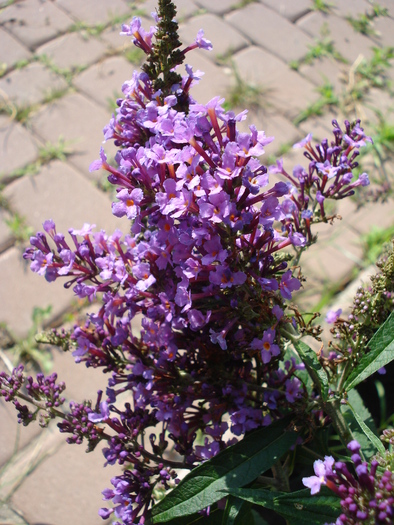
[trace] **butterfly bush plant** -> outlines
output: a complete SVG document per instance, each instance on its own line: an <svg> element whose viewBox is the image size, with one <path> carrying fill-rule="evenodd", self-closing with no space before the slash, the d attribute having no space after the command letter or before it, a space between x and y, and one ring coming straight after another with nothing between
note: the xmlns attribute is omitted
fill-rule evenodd
<svg viewBox="0 0 394 525"><path fill-rule="evenodd" d="M333 120L333 137L313 145L311 134L293 147L305 149L305 166L296 165L290 174L280 160L268 168L263 162L264 149L274 139L250 124L248 133L238 130L247 113L225 111L219 96L204 104L194 100L191 89L203 74L186 64L183 77L178 71L190 50L212 48L200 30L193 44L184 49L178 39L175 7L170 0L160 0L153 26L146 32L137 17L121 31L148 55L142 69L124 83L116 114L104 130L105 141L113 140L118 149L114 165L109 162L103 149L90 170L104 169L117 192L112 214L129 220L127 229L109 234L85 223L81 229L69 229L69 238L58 232L53 220L47 220L23 256L31 262L31 269L51 282L62 277L78 297L99 303L98 311L87 316L86 323L69 332L51 331L41 339L72 351L76 363L108 373L108 387L91 401L73 402L65 409L64 384L52 376L25 377L22 366L0 377L0 395L15 405L20 423L26 425L37 418L42 426L59 417L58 427L72 444L87 443L88 452L104 442L105 465L122 465L122 473L114 476L102 495L106 502L99 515L122 525L164 523L252 524L277 523L392 523L394 504L393 461L362 410L362 400L353 387L391 361L392 324L392 255L384 263L378 289L370 291L356 321L340 319L340 312L331 312L335 344L315 354L301 339L305 334L319 339L320 330L290 302L304 280L298 265L302 252L315 241L314 224L334 220L326 211L326 202L350 197L358 186L368 186L368 175L353 176L359 149L369 141L358 121L342 125ZM377 319L371 332L362 332L363 320L373 314Z"/></svg>

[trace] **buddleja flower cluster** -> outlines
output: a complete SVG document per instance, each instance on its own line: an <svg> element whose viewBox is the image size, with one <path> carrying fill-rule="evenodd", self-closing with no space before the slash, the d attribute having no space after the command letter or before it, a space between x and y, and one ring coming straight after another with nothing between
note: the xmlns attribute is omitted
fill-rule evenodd
<svg viewBox="0 0 394 525"><path fill-rule="evenodd" d="M313 146L310 135L294 147L306 149L306 167L296 166L290 175L280 160L268 169L259 159L272 139L251 125L248 134L236 129L247 114L224 111L220 96L203 105L192 98L190 89L202 75L187 64L184 77L174 73L174 67L182 62L187 52L197 47L211 49L201 30L194 44L181 51L177 41L165 53L172 58L158 65L163 35L173 30L173 14L161 10L149 32L144 31L138 18L122 28L148 56L149 66L124 83L116 114L104 130L105 140L113 140L119 148L115 158L116 166L110 165L103 149L90 170L105 169L117 191L112 210L117 217L130 219L130 233L94 231L94 224L68 230L72 243L56 230L53 220L44 222L44 232L32 237L24 258L31 260L31 269L52 282L62 276L78 297L101 301L99 312L89 315L85 325L73 328L74 359L111 374L104 401L100 393L94 412L88 404L71 406L71 415L60 424L61 430L73 434L69 441L79 443L86 437L92 449L101 438L109 441L104 453L107 463L127 465L125 473L112 479L113 488L104 491L104 498L113 502L115 508L100 510L103 518L113 514L125 524L144 523L154 495L177 484L176 467L190 468L211 457L252 429L266 425L297 407L302 411L307 400L306 390L296 373L301 366L293 359L283 360L287 331L294 330L296 322L285 306L302 284L291 264L290 247L299 252L315 240L310 227L316 222L326 221L325 201L350 196L356 186L369 184L366 174L352 181L359 148L368 140L358 122L346 122L343 131L334 120L334 138ZM269 173L283 175L286 181L269 182ZM118 397L127 393L128 401L122 409ZM99 423L108 425L110 436L104 432ZM143 436L151 429L148 443Z"/></svg>
<svg viewBox="0 0 394 525"><path fill-rule="evenodd" d="M351 472L345 462L340 461L336 462L332 456L326 456L324 460L317 460L314 465L315 475L307 478L303 478L303 484L311 489L312 495L320 491L321 485L325 485L341 498L342 513L336 521L335 525L380 524L388 524L393 523L394 515L394 475L390 470L378 471L379 462L373 458L370 465L361 458L360 452L361 446L355 439L348 444L348 449L352 453L351 458L355 474Z"/></svg>

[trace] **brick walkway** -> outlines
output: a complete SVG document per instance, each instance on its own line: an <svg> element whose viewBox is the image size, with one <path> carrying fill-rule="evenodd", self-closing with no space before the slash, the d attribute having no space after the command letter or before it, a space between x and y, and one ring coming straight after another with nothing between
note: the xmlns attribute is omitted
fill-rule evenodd
<svg viewBox="0 0 394 525"><path fill-rule="evenodd" d="M4 322L15 337L24 337L32 325L32 308L52 306L50 322L57 322L73 305L72 293L63 289L61 282L49 284L30 272L22 257L24 243L20 241L26 226L38 231L46 218L53 218L60 232L89 222L111 231L123 224L111 214L111 196L105 192L104 173L89 173L89 163L98 157L103 127L108 121L124 80L130 78L140 59L126 38L119 36L120 23L136 14L143 16L145 25L150 26L149 15L156 6L156 0L133 2L122 0L0 0L0 182L2 186L0 216L0 322ZM195 68L206 72L202 81L194 90L194 97L204 103L216 95L237 99L254 106L247 121L277 138L266 154L279 154L312 130L317 140L329 136L331 118L343 119L343 106L351 107L347 90L351 84L355 61L373 57L372 48L394 45L394 5L392 0L379 0L379 5L388 9L390 17L379 17L372 22L375 32L367 36L353 30L346 17L358 17L372 8L367 0L335 0L329 15L312 10L313 0L263 0L251 2L232 0L177 0L181 40L190 44L201 27L214 46L213 52L194 51L188 58ZM63 440L53 428L34 441L39 431L33 427L18 429L12 409L0 402L0 501L7 501L0 509L0 524L61 525L90 525L102 523L96 512L101 505L101 492L116 473L114 468L102 469L103 460L99 452L83 457L83 448L63 446ZM375 224L384 227L394 224L394 210L391 204L369 205L360 211L350 202L339 202L336 210L344 219L335 226L324 225L319 228L321 242L311 248L303 266L308 277L308 292L303 299L306 305L313 305L326 284L346 282L362 256L359 237ZM68 385L68 397L80 400L104 384L104 377L74 365L70 356L55 353L55 368ZM375 88L355 106L357 114L368 118L364 128L371 134L377 121L376 108L392 123L393 100L388 88ZM332 82L341 101L339 105L300 123L299 114L321 98L316 89L326 81ZM328 57L304 63L309 50L326 38L348 63ZM291 150L284 163L290 168L303 159ZM387 71L387 79L394 83L394 71L393 67ZM106 144L108 155L114 154L113 145ZM12 230L6 220L19 224ZM357 115L350 109L350 119Z"/></svg>

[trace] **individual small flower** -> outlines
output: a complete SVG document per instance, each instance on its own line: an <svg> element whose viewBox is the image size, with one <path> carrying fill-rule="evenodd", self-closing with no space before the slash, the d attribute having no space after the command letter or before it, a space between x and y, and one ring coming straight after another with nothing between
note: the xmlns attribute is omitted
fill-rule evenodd
<svg viewBox="0 0 394 525"><path fill-rule="evenodd" d="M292 292L300 289L301 285L300 281L296 278L292 277L292 272L289 270L283 274L280 282L279 287L281 294L284 299L291 299L292 295Z"/></svg>
<svg viewBox="0 0 394 525"><path fill-rule="evenodd" d="M334 458L331 456L325 456L324 461L320 460L315 461L314 468L315 476L305 477L302 479L302 483L307 487L311 489L311 496L319 492L322 485L325 485L327 481L327 474L330 474L332 472L332 468L335 462Z"/></svg>
<svg viewBox="0 0 394 525"><path fill-rule="evenodd" d="M342 312L342 309L339 309L335 311L333 310L329 310L326 315L325 320L327 323L332 324L336 322L339 318Z"/></svg>
<svg viewBox="0 0 394 525"><path fill-rule="evenodd" d="M294 144L293 147L295 149L303 148L311 143L312 138L312 134L310 132L304 139L299 142Z"/></svg>
<svg viewBox="0 0 394 525"><path fill-rule="evenodd" d="M300 380L296 377L292 377L292 378L286 380L285 385L285 396L287 400L291 403L294 403L295 400L300 397L300 396L302 392L302 384Z"/></svg>
<svg viewBox="0 0 394 525"><path fill-rule="evenodd" d="M330 179L337 175L339 171L339 167L333 166L331 164L327 159L324 163L316 163L317 172Z"/></svg>
<svg viewBox="0 0 394 525"><path fill-rule="evenodd" d="M278 345L274 343L276 335L276 331L272 329L268 329L264 332L262 340L256 338L252 341L250 345L252 349L256 349L261 351L261 358L264 364L269 363L272 357L280 355L280 349Z"/></svg>

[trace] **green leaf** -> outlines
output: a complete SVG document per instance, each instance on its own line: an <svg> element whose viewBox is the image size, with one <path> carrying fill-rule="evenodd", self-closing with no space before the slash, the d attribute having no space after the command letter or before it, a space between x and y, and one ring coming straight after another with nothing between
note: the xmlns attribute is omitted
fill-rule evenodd
<svg viewBox="0 0 394 525"><path fill-rule="evenodd" d="M243 521L247 514L250 514L251 505L247 502L238 498L233 497L229 496L227 500L226 507L224 512L222 521L222 525L241 525L246 521Z"/></svg>
<svg viewBox="0 0 394 525"><path fill-rule="evenodd" d="M224 511L216 508L211 510L209 516L198 514L194 514L191 516L186 516L175 518L171 520L170 525L222 525L223 521Z"/></svg>
<svg viewBox="0 0 394 525"><path fill-rule="evenodd" d="M392 312L385 322L377 331L373 336L367 345L371 350L363 356L358 364L346 380L343 388L348 392L357 385L364 380L386 365L394 359L394 312Z"/></svg>
<svg viewBox="0 0 394 525"><path fill-rule="evenodd" d="M245 524L256 525L268 525L267 521L254 509L252 509L250 513L250 519L249 521L245 521Z"/></svg>
<svg viewBox="0 0 394 525"><path fill-rule="evenodd" d="M377 431L372 417L369 411L365 406L359 393L355 389L348 392L348 399L349 403L346 405L341 405L341 410L348 424L354 438L360 443L362 452L367 460L377 453L378 450L384 449L383 445L377 437Z"/></svg>
<svg viewBox="0 0 394 525"><path fill-rule="evenodd" d="M335 521L340 513L340 499L334 495L323 486L320 495L310 496L310 491L307 489L288 494L289 493L279 493L266 490L250 489L231 489L231 494L250 502L273 510L284 517L291 525L318 525Z"/></svg>
<svg viewBox="0 0 394 525"><path fill-rule="evenodd" d="M312 378L321 395L323 401L326 401L328 396L328 379L327 375L319 361L317 356L315 352L307 345L301 341L297 341L293 343L309 374Z"/></svg>
<svg viewBox="0 0 394 525"><path fill-rule="evenodd" d="M223 498L223 491L228 493L228 489L241 487L251 482L271 467L296 441L297 434L285 431L290 422L293 415L290 415L267 427L261 428L244 437L240 442L228 448L213 458L194 469L183 479L180 484L152 509L152 523L160 523L168 521L176 517L192 514L209 506Z"/></svg>

